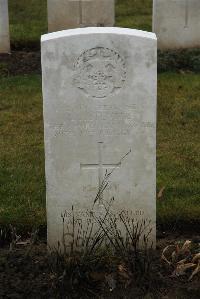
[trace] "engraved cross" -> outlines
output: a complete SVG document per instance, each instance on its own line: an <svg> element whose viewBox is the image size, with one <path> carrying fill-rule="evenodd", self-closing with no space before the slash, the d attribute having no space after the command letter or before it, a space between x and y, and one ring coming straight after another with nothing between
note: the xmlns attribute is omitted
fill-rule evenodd
<svg viewBox="0 0 200 299"><path fill-rule="evenodd" d="M98 142L98 163L94 164L80 164L81 169L98 169L98 183L99 191L101 187L103 182L104 177L103 170L106 169L111 169L120 168L121 166L121 162L114 164L114 163L109 164L103 163L102 154L102 148L103 142ZM99 199L99 203L102 204L103 200L103 194L101 194Z"/></svg>
<svg viewBox="0 0 200 299"><path fill-rule="evenodd" d="M92 0L70 0L70 2L77 2L79 6L78 8L79 10L79 22L81 28L84 24L83 23L83 2L89 2Z"/></svg>
<svg viewBox="0 0 200 299"><path fill-rule="evenodd" d="M82 0L68 0L71 2L77 2L79 11L79 22L81 26L82 24Z"/></svg>
<svg viewBox="0 0 200 299"><path fill-rule="evenodd" d="M189 21L189 0L185 0L185 23L184 28L188 28L189 26L188 27L189 23L188 25Z"/></svg>

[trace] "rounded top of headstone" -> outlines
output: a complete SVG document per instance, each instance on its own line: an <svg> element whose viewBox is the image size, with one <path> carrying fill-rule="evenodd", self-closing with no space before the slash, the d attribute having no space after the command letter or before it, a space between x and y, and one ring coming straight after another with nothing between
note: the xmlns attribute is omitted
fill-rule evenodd
<svg viewBox="0 0 200 299"><path fill-rule="evenodd" d="M112 27L87 27L85 28L79 28L60 31L59 31L47 34L41 36L41 42L45 42L51 40L67 37L79 35L100 34L110 34L123 35L139 37L148 39L157 40L155 33L139 30L126 28Z"/></svg>

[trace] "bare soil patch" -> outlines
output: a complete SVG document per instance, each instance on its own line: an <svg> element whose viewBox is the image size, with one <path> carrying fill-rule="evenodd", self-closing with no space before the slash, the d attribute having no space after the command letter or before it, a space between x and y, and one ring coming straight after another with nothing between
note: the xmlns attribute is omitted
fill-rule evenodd
<svg viewBox="0 0 200 299"><path fill-rule="evenodd" d="M5 77L16 75L25 75L37 73L41 73L41 60L39 48L34 50L24 49L19 48L10 54L0 54L0 76ZM192 49L184 50L183 49L179 50L158 51L158 72L177 71L182 73L193 72L200 72L200 49Z"/></svg>
<svg viewBox="0 0 200 299"><path fill-rule="evenodd" d="M111 292L109 287L102 278L103 276L103 271L98 273L90 273L91 283L94 287L90 293L86 291L80 290L78 285L72 292L67 292L63 293L58 288L58 279L50 266L46 243L45 241L41 241L34 245L30 253L27 256L27 245L18 246L10 252L7 244L0 249L0 298L48 298L48 299L55 298L115 298L138 298L151 299L155 298L160 299L200 299L200 275L197 275L193 280L189 282L186 276L176 278L172 277L170 269L162 262L160 258L162 250L166 245L172 244L177 240L177 236L170 236L166 238L159 239L153 262L153 271L151 274L152 285L148 289L144 287L138 287L133 283L125 288L120 282L120 280L117 280L116 288ZM179 236L179 238L187 239L188 236ZM193 236L194 239L200 238L197 236Z"/></svg>
<svg viewBox="0 0 200 299"><path fill-rule="evenodd" d="M35 74L33 73L39 74L41 71L41 62L40 53L39 51L35 52L15 51L17 52L13 52L10 54L1 54L0 57L0 76L5 77L18 75L22 75Z"/></svg>

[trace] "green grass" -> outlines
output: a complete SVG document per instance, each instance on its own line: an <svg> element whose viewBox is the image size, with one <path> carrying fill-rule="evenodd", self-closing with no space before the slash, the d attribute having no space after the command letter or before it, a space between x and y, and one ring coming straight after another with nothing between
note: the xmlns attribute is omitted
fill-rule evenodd
<svg viewBox="0 0 200 299"><path fill-rule="evenodd" d="M36 44L39 45L40 43L40 38L41 34L47 33L47 5L46 0L9 0L9 9L10 27L11 43L16 47L20 47L24 46L25 47Z"/></svg>
<svg viewBox="0 0 200 299"><path fill-rule="evenodd" d="M200 108L200 75L188 74L182 75L171 73L166 73L159 76L158 93L158 128L157 133L158 137L157 158L157 183L158 189L166 186L163 199L158 205L158 222L163 223L178 221L188 223L194 221L199 221L200 211L199 197L200 191L200 153L199 130Z"/></svg>
<svg viewBox="0 0 200 299"><path fill-rule="evenodd" d="M0 99L1 97L0 108L1 115L0 122L0 151L1 155L0 170L0 223L14 223L23 224L44 223L45 219L45 194L44 171L43 127L42 115L41 81L39 76L31 76L27 77L12 77L8 79L1 79L0 90Z"/></svg>
<svg viewBox="0 0 200 299"><path fill-rule="evenodd" d="M0 173L0 223L26 224L26 226L34 224L45 224L45 195L44 162L43 133L41 82L40 76L13 77L2 80L0 86L0 96L1 100L0 107L1 114L0 129L1 140L0 145L1 160ZM159 75L158 94L158 138L157 161L157 190L165 186L165 190L162 201L158 202L158 222L166 224L177 220L186 223L199 220L200 210L199 200L200 186L199 182L200 152L199 134L200 100L199 92L200 86L200 75L188 74L182 76L174 73L167 73Z"/></svg>
<svg viewBox="0 0 200 299"><path fill-rule="evenodd" d="M117 0L116 3L116 26L122 27L133 28L142 30L151 31L152 29L152 0Z"/></svg>

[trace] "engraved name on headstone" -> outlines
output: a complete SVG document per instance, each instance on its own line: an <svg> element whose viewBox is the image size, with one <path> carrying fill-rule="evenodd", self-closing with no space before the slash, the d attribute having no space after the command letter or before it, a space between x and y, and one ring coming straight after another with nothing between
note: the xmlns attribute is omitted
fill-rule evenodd
<svg viewBox="0 0 200 299"><path fill-rule="evenodd" d="M154 0L153 5L153 30L156 34L158 39L158 48L163 49L172 49L185 48L200 47L200 40L199 36L200 28L200 17L199 19L200 11L200 0Z"/></svg>
<svg viewBox="0 0 200 299"><path fill-rule="evenodd" d="M95 210L99 212L107 201L114 197L112 212L117 214L122 213L136 222L144 219L150 221L152 230L149 241L155 242L156 203L155 199L156 175L156 80L157 65L156 60L157 46L155 34L130 29L97 27L99 28L91 28L75 29L47 34L42 37L42 64L45 140L45 156L47 192L48 245L55 246L62 238L62 223L61 214L71 215L72 205L80 222L86 218L95 201L97 195L107 173L111 174L109 178L109 184L100 194L95 204Z"/></svg>

